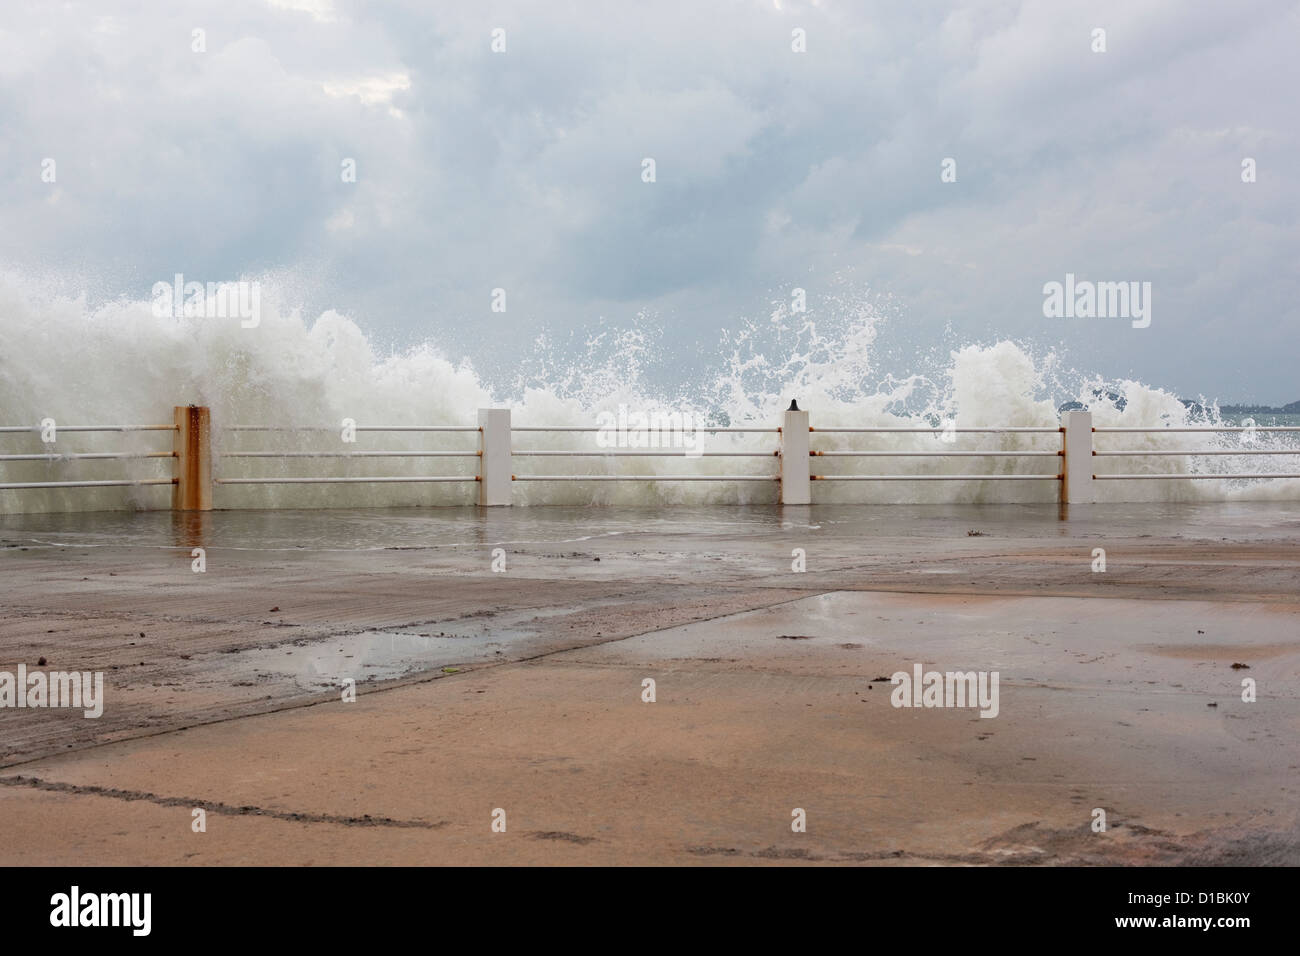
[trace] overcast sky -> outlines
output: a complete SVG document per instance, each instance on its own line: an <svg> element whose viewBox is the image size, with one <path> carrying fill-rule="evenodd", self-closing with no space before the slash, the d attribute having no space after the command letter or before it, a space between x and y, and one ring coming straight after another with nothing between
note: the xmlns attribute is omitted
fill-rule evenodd
<svg viewBox="0 0 1300 956"><path fill-rule="evenodd" d="M1300 398L1298 121L1300 5L1287 0L1074 2L1063 0L934 3L765 0L516 3L317 0L215 0L211 2L2 2L0 29L0 264L103 296L148 298L153 283L179 272L198 282L273 274L307 309L344 311L384 344L431 340L484 364L526 348L537 330L628 325L646 311L664 328L663 347L687 352L799 286L821 311L837 282L891 297L895 335L912 344L1017 341L1062 348L1070 363L1113 378L1132 377L1185 394L1280 403ZM1043 283L1079 279L1152 283L1152 324L1137 330L1125 319L1044 318ZM507 313L491 312L491 292L507 289ZM956 159L956 182L941 182L941 162ZM1245 157L1256 160L1257 182L1241 181ZM643 158L655 159L656 182L642 182ZM794 29L806 30L806 53L791 50ZM56 160L56 182L41 180L44 159ZM504 29L506 52L492 52L493 29ZM343 182L341 163L356 161L356 183ZM1105 29L1106 52L1094 52L1094 28Z"/></svg>

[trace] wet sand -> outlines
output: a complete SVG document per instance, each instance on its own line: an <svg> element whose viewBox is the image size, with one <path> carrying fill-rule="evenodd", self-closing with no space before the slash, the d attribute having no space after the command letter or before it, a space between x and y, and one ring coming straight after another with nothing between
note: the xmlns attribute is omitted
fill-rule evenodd
<svg viewBox="0 0 1300 956"><path fill-rule="evenodd" d="M1075 507L1017 506L490 510L15 516L0 518L0 668L104 671L106 710L98 721L65 710L0 710L0 860L6 864L469 863L1300 864L1300 506L1261 503ZM927 670L1000 672L1000 714L987 720L970 708L893 708L888 675L920 663ZM207 810L207 833L191 832L192 809ZM342 679L357 681L356 703L339 699ZM807 832L791 832L792 809L806 811ZM205 548L207 571L192 572L192 548ZM506 833L491 832L493 809L506 810ZM1093 808L1106 810L1107 831L1092 832ZM1242 701L1242 679L1256 681L1258 701ZM793 548L806 551L806 572L791 571ZM1093 572L1093 548L1106 549L1106 572ZM656 702L642 702L644 679L655 680ZM505 551L506 571L492 571L493 549Z"/></svg>

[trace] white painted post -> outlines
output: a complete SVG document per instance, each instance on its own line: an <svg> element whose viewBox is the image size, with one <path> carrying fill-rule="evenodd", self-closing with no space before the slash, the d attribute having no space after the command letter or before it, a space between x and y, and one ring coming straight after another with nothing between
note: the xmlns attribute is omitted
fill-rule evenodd
<svg viewBox="0 0 1300 956"><path fill-rule="evenodd" d="M810 454L809 413L802 410L785 410L781 433L781 504L802 505L810 504Z"/></svg>
<svg viewBox="0 0 1300 956"><path fill-rule="evenodd" d="M506 409L478 409L478 424L480 428L480 462L479 505L484 506L510 506L512 501L511 410Z"/></svg>
<svg viewBox="0 0 1300 956"><path fill-rule="evenodd" d="M1095 483L1092 476L1094 466L1091 413L1086 411L1070 411L1065 413L1063 423L1065 430L1064 442L1063 485L1061 492L1061 501L1068 504L1094 502Z"/></svg>

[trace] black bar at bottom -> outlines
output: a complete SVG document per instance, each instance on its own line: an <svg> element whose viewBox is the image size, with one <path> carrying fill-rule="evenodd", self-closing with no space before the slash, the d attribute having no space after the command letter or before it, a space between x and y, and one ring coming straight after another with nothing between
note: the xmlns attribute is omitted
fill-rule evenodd
<svg viewBox="0 0 1300 956"><path fill-rule="evenodd" d="M1095 938L1233 944L1283 932L1289 926L1294 869L1224 868L874 868L817 869L785 866L772 868L618 869L451 869L53 868L9 869L0 901L0 925L8 945L26 938L118 941L129 946L148 941L212 944L243 942L369 947L382 935L411 933L433 945L489 945L522 932L538 946L602 940L611 945L681 945L715 937L731 944L754 936L770 946L783 936L811 947L846 935L848 945L1001 946L1014 940L1039 945Z"/></svg>

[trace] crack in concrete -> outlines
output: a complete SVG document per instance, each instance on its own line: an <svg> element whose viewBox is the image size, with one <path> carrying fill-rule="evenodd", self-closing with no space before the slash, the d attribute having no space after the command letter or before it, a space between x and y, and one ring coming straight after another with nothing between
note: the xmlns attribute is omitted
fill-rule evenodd
<svg viewBox="0 0 1300 956"><path fill-rule="evenodd" d="M97 796L129 802L142 801L165 807L199 808L214 814L230 816L262 816L289 822L334 824L344 826L438 829L447 825L447 821L432 822L416 820L403 820L365 815L359 817L278 810L250 805L238 806L192 798L168 797L143 791L127 790L89 785L77 785L18 775L10 777L0 777L0 785L12 787L25 787L49 792Z"/></svg>

